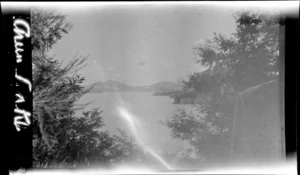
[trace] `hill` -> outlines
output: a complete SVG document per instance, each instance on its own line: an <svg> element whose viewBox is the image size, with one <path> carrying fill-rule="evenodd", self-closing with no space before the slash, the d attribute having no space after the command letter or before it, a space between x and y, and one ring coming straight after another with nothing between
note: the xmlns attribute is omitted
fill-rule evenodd
<svg viewBox="0 0 300 175"><path fill-rule="evenodd" d="M89 88L93 88L88 92L93 93L112 92L148 92L161 93L178 91L182 88L182 84L168 81L164 81L156 83L151 85L145 86L133 86L123 83L116 81L108 80L110 81L102 82L100 81L92 84L86 87L87 89Z"/></svg>

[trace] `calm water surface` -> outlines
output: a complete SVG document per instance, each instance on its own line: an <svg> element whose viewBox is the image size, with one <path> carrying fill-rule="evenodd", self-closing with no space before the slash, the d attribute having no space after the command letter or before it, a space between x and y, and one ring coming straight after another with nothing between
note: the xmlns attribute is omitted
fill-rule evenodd
<svg viewBox="0 0 300 175"><path fill-rule="evenodd" d="M135 116L143 128L137 130L144 134L143 135L144 142L153 149L159 153L174 152L181 150L185 145L183 142L172 138L170 134L170 130L160 124L160 121L164 121L169 118L171 118L178 108L184 108L186 109L191 108L191 105L172 104L174 100L172 98L165 96L153 96L152 93L132 92L107 92L103 93L91 93L87 94L80 99L78 103L92 102L85 110L96 108L98 108L103 111L101 115L104 120L106 129L112 134L118 134L117 128L124 129L128 135L133 136L130 129L127 124L120 116L117 110L118 107L126 108L127 110Z"/></svg>

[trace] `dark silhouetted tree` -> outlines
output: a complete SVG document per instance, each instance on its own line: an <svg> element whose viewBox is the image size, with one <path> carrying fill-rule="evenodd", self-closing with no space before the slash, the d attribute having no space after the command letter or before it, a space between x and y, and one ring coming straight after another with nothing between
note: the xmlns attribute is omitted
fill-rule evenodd
<svg viewBox="0 0 300 175"><path fill-rule="evenodd" d="M64 67L54 58L47 54L48 49L51 49L54 44L62 38L63 34L67 34L70 30L72 25L66 21L66 17L52 12L37 9L33 9L31 13L32 43L33 89L33 163L35 167L49 167L81 165L87 165L95 163L108 166L112 163L120 160L125 157L123 152L127 152L131 155L134 148L134 142L124 144L119 141L125 138L110 135L104 128L103 120L98 109L83 112L79 115L75 110L83 110L87 104L78 105L76 102L81 96L88 92L89 89L85 89L82 83L85 79L76 73L85 65L83 65L87 57L76 56ZM125 150L130 148L132 150Z"/></svg>
<svg viewBox="0 0 300 175"><path fill-rule="evenodd" d="M229 150L229 137L234 110L234 101L236 94L250 87L275 79L279 78L279 37L280 19L278 14L262 14L248 11L235 13L234 16L236 23L236 32L229 37L215 33L213 38L197 45L193 48L196 62L207 68L205 71L193 73L187 80L181 94L176 99L177 102L186 95L192 92L203 95L201 96L207 100L197 105L197 113L190 114L185 111L180 111L169 120L162 123L171 129L173 137L187 141L200 152L207 152L206 157L212 159L222 158L221 154L227 154Z"/></svg>

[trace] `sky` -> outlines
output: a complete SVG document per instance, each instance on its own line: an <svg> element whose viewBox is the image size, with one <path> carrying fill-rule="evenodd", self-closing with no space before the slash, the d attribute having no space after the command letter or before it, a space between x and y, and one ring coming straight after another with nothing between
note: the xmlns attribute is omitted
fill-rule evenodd
<svg viewBox="0 0 300 175"><path fill-rule="evenodd" d="M86 84L101 81L113 80L123 82L132 85L147 85L163 81L171 81L175 82L186 78L194 72L204 70L201 66L195 63L192 47L199 42L212 37L214 32L230 35L235 29L235 24L232 15L233 9L199 5L146 5L128 6L116 5L114 6L97 6L74 9L70 8L55 8L57 12L67 16L66 20L73 25L72 30L59 41L51 50L49 54L55 54L56 58L66 63L77 54L88 57L85 67L80 72L86 79Z"/></svg>
<svg viewBox="0 0 300 175"><path fill-rule="evenodd" d="M213 37L214 32L223 34L228 36L234 32L236 28L235 22L232 15L235 11L252 9L266 11L273 11L280 8L298 7L295 3L289 2L209 2L187 3L183 2L179 3L166 2L130 3L126 2L112 3L51 3L49 9L54 7L55 11L68 17L65 19L73 25L72 30L66 35L50 50L50 54L55 54L57 59L66 63L77 54L84 56L89 56L85 67L79 73L86 78L85 84L90 84L94 82L112 80L123 82L132 85L148 85L162 81L171 81L175 82L179 80L186 79L191 74L197 71L201 71L204 69L192 59L194 57L192 48L198 43Z"/></svg>

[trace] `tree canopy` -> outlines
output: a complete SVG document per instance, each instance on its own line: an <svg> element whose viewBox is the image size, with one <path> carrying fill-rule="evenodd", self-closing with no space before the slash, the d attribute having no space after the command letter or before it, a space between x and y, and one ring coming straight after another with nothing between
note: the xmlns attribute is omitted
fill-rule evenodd
<svg viewBox="0 0 300 175"><path fill-rule="evenodd" d="M105 126L99 109L95 109L88 111L83 111L87 104L76 104L76 101L90 89L85 89L82 83L85 79L77 73L83 67L87 57L75 56L64 68L57 59L47 54L47 51L62 38L64 34L68 34L72 27L72 25L66 21L66 16L58 14L52 11L33 9L31 13L32 37L33 95L33 163L34 167L56 167L60 166L65 167L81 165L97 164L108 165L122 161L133 154L137 146L124 132L119 136L110 134L104 127ZM76 111L81 110L81 115Z"/></svg>
<svg viewBox="0 0 300 175"><path fill-rule="evenodd" d="M177 113L169 120L165 121L163 124L170 128L173 137L187 141L201 153L206 152L206 158L211 159L221 157L220 154L228 153L229 136L234 112L234 101L236 94L250 87L275 79L279 78L279 35L280 19L278 14L268 15L250 11L238 12L233 14L236 24L236 31L230 36L214 33L214 37L195 46L193 50L195 57L196 63L208 68L204 71L195 73L189 76L188 80L183 82L185 85L181 93L176 100L180 100L184 95L193 92L197 94L201 94L206 100L196 105L197 111L190 114L184 110ZM220 143L224 145L219 148Z"/></svg>

